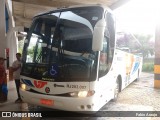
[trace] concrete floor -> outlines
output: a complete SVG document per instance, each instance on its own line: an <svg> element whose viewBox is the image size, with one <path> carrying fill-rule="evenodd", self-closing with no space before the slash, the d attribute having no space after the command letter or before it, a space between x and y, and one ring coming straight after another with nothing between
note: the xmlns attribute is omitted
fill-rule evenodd
<svg viewBox="0 0 160 120"><path fill-rule="evenodd" d="M134 82L122 91L119 95L119 97L117 101L115 102L110 102L105 105L101 110L102 111L160 111L160 89L154 89L153 85L154 83L154 75L152 74L146 73L142 73L139 81L138 82ZM8 100L7 102L2 104L0 102L0 111L43 111L48 110L46 111L51 111L51 109L39 107L31 105L26 104L28 103L24 103L18 104L14 103L17 97L14 81L10 81L9 83L8 81L8 90L9 88L8 96ZM102 115L103 117L98 117L90 118L92 117L78 118L73 118L80 120L80 119L95 120L160 120L160 118L156 117L124 117L104 117L106 115ZM57 120L67 119L65 118L11 118L8 119L15 120L52 120L52 119L56 120L59 119ZM0 118L0 120L3 120L8 118ZM131 114L131 112L127 113L127 114Z"/></svg>

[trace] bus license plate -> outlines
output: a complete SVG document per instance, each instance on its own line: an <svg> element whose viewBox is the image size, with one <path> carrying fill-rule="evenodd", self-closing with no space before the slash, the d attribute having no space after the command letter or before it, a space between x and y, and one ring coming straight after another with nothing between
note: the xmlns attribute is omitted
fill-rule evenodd
<svg viewBox="0 0 160 120"><path fill-rule="evenodd" d="M40 99L40 103L46 105L50 105L48 106L53 105L54 105L54 101L52 100L44 99Z"/></svg>

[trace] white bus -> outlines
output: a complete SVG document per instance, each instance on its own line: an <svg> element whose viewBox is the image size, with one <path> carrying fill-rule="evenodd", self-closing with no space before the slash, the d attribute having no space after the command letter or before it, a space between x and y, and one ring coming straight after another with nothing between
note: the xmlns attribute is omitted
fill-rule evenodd
<svg viewBox="0 0 160 120"><path fill-rule="evenodd" d="M79 6L59 9L35 16L32 24L29 30L25 41L23 53L23 64L21 74L21 85L20 90L21 98L26 102L32 104L61 110L72 111L97 111L108 102L112 99L116 100L119 92L136 79L138 79L142 66L142 58L140 55L140 44L132 35L120 32L116 35L114 18L111 11L107 8L100 5L93 5L91 6Z"/></svg>

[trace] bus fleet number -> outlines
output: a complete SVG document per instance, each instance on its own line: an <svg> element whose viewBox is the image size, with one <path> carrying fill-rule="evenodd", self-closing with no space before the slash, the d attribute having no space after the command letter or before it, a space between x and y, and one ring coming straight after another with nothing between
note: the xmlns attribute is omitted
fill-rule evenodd
<svg viewBox="0 0 160 120"><path fill-rule="evenodd" d="M87 88L85 87L87 86L79 85L73 85L67 84L67 87L70 88L83 89Z"/></svg>

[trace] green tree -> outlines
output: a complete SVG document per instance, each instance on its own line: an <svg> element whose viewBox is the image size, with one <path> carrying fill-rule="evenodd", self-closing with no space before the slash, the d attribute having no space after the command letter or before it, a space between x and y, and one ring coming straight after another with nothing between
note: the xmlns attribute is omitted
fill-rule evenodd
<svg viewBox="0 0 160 120"><path fill-rule="evenodd" d="M142 50L143 56L144 58L148 58L149 53L150 55L154 55L154 41L151 41L151 40L153 37L153 35L147 34L148 35L140 34L135 34L135 37L138 39L142 46Z"/></svg>
<svg viewBox="0 0 160 120"><path fill-rule="evenodd" d="M22 54L24 42L24 40L20 40L22 41L18 41L18 52Z"/></svg>

